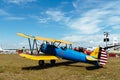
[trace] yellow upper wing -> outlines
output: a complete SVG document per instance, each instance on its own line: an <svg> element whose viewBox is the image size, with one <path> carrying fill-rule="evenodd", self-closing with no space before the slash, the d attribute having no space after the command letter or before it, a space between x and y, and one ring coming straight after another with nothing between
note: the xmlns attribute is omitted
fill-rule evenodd
<svg viewBox="0 0 120 80"><path fill-rule="evenodd" d="M51 42L55 42L55 39L47 38L36 36L35 39L37 40L41 40Z"/></svg>
<svg viewBox="0 0 120 80"><path fill-rule="evenodd" d="M72 44L74 43L62 40L58 40L50 38L46 38L38 36L33 36L35 37L31 36L21 33L17 33L17 35L27 38L29 38L33 39L46 41L51 42L60 42L64 44Z"/></svg>
<svg viewBox="0 0 120 80"><path fill-rule="evenodd" d="M57 40L54 42L60 42L64 44L72 44L74 43L62 40Z"/></svg>
<svg viewBox="0 0 120 80"><path fill-rule="evenodd" d="M60 59L58 57L50 55L42 55L38 56L26 54L21 53L23 54L18 54L21 56L25 58L27 58L33 60L55 60Z"/></svg>
<svg viewBox="0 0 120 80"><path fill-rule="evenodd" d="M22 33L17 33L17 35L27 38L31 38L31 36L26 35Z"/></svg>

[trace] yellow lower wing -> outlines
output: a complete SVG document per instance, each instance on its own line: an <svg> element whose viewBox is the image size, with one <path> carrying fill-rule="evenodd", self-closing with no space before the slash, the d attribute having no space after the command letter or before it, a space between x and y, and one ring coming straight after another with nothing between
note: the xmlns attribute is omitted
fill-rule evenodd
<svg viewBox="0 0 120 80"><path fill-rule="evenodd" d="M90 61L98 61L98 59L96 59L90 56L86 56L86 59Z"/></svg>
<svg viewBox="0 0 120 80"><path fill-rule="evenodd" d="M26 54L21 53L23 54L19 54L20 56L33 60L55 60L60 59L58 57L49 55L50 56L46 55L42 55L38 56Z"/></svg>

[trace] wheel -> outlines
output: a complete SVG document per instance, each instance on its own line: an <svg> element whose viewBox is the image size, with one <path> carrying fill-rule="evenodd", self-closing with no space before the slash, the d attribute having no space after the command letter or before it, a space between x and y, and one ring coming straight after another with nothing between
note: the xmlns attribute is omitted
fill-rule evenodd
<svg viewBox="0 0 120 80"><path fill-rule="evenodd" d="M53 65L55 65L56 60L55 62L55 60L50 60L50 63Z"/></svg>
<svg viewBox="0 0 120 80"><path fill-rule="evenodd" d="M44 60L39 60L39 66L43 66L44 64Z"/></svg>

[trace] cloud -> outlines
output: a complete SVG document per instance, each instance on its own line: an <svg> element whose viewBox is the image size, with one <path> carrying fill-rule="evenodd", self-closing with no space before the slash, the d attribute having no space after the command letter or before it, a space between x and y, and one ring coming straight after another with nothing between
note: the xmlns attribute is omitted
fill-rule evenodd
<svg viewBox="0 0 120 80"><path fill-rule="evenodd" d="M77 0L77 1L73 3L73 5L75 8L74 13L78 13L77 17L73 17L69 19L69 21L65 24L75 32L72 35L72 37L70 33L66 36L61 39L63 39L69 41L71 41L77 43L77 45L84 46L96 46L100 45L104 46L106 44L103 41L104 35L100 35L105 31L111 31L110 36L109 34L110 40L109 44L113 42L113 38L116 37L120 40L119 34L112 34L117 31L116 30L120 29L120 22L119 24L120 20L120 9L119 5L120 1L114 1L114 2L111 0L112 1L105 3L107 2L102 1L99 5L98 2L95 1L95 2L89 2L90 1L88 0L89 1L84 3L86 3L89 4L89 5L84 4L86 6L82 6L83 4L81 4L82 2L79 4L78 2L82 0ZM98 3L97 4L98 5L90 5L91 4L93 3ZM77 35L75 34L78 33ZM99 35L96 35L97 34Z"/></svg>
<svg viewBox="0 0 120 80"><path fill-rule="evenodd" d="M63 22L68 22L69 21L69 17L66 17L64 12L60 11L55 10L57 11L52 10L48 10L44 13L46 13L50 19L55 21L58 22L62 21Z"/></svg>
<svg viewBox="0 0 120 80"><path fill-rule="evenodd" d="M87 16L89 17L85 16L85 17L76 19L71 21L69 24L69 26L73 29L74 29L79 33L86 34L90 34L95 33L99 31L100 31L100 29L97 25L102 21L95 18L97 17L93 17Z"/></svg>
<svg viewBox="0 0 120 80"><path fill-rule="evenodd" d="M74 43L73 45L78 46L86 47L93 46L100 46L98 45L103 46L104 45L103 40L104 35L92 35L85 37L87 36L77 35L73 35L71 36L67 36L62 38L63 40L70 41Z"/></svg>
<svg viewBox="0 0 120 80"><path fill-rule="evenodd" d="M47 18L45 17L33 15L29 15L29 17L34 19L37 20L38 23L47 23L50 19L48 16Z"/></svg>
<svg viewBox="0 0 120 80"><path fill-rule="evenodd" d="M117 15L109 17L108 21L109 25L113 26L116 25L120 25L120 16L115 16Z"/></svg>
<svg viewBox="0 0 120 80"><path fill-rule="evenodd" d="M29 45L27 41L23 41L18 44L18 45L22 47L26 46L30 46Z"/></svg>
<svg viewBox="0 0 120 80"><path fill-rule="evenodd" d="M103 1L100 1L100 4L99 1L95 0L96 1L89 1L89 0L81 2L79 5L78 2L82 1L80 0L75 1L77 2L73 2L73 6L74 6L76 10L73 11L80 14L79 15L79 16L76 17L69 21L71 22L67 23L69 27L77 31L78 33L83 34L91 34L98 33L104 30L107 30L108 27L112 27L114 24L114 26L116 25L120 25L119 23L120 21L120 14L119 16L120 12L119 13L120 8L118 6L119 4L117 3L120 3L120 1L117 1L113 3L112 1L111 1L106 4L105 3L107 2ZM91 4L95 3L94 4L94 5ZM85 5L88 4L87 6Z"/></svg>
<svg viewBox="0 0 120 80"><path fill-rule="evenodd" d="M4 18L7 20L25 20L25 17L13 17L9 16L9 17Z"/></svg>
<svg viewBox="0 0 120 80"><path fill-rule="evenodd" d="M58 21L62 20L64 17L63 18L64 14L59 11L48 11L50 10L46 11L46 14L52 18L53 20Z"/></svg>
<svg viewBox="0 0 120 80"><path fill-rule="evenodd" d="M54 22L62 23L60 22L64 23L68 22L70 18L65 16L64 12L57 10L47 10L45 11L40 13L40 16L34 15L29 15L29 17L37 20L39 24L40 23L48 23L53 21Z"/></svg>
<svg viewBox="0 0 120 80"><path fill-rule="evenodd" d="M49 9L44 12L45 15L46 13L46 17L39 17L39 19L38 19L40 23L46 23L51 21L55 21L56 22L65 24L67 26L73 30L74 30L75 33L82 34L93 34L103 32L103 30L106 31L108 27L112 27L116 25L117 25L118 27L119 23L120 18L119 20L120 14L119 16L120 11L119 13L120 7L119 9L118 4L120 1L114 2L114 3L111 1L107 3L105 2L107 1L97 1L99 0L89 1L90 0L84 1L78 0L74 2L73 3L73 7L75 7L75 10L72 10L72 14L70 13L71 11L69 12L65 12L61 10L56 10L56 7L54 11L54 9ZM77 3L82 2L79 4ZM87 6L85 5L88 4ZM68 15L69 14L70 14L72 15ZM101 4L98 4L99 3ZM96 5L93 5L94 4ZM82 6L83 5L85 6ZM113 13L114 12L116 13Z"/></svg>
<svg viewBox="0 0 120 80"><path fill-rule="evenodd" d="M4 0L5 2L17 4L21 4L30 2L34 2L38 0Z"/></svg>
<svg viewBox="0 0 120 80"><path fill-rule="evenodd" d="M96 47L100 45L100 46L105 47L106 43L102 40L105 38L104 34L100 34L102 35L92 35L86 36L82 35L78 35L66 36L61 39L63 40L70 41L74 43L73 45L76 46L88 47L93 46L91 47ZM110 41L109 40L108 45L111 44L113 44L114 37L115 38L119 39L117 40L120 41L120 37L119 36L120 34L110 34L108 37Z"/></svg>
<svg viewBox="0 0 120 80"><path fill-rule="evenodd" d="M3 16L4 19L7 20L24 20L26 18L24 17L19 17L11 16L14 14L11 14L2 9L0 9L0 15Z"/></svg>
<svg viewBox="0 0 120 80"><path fill-rule="evenodd" d="M117 30L120 29L120 25L116 26L114 26L111 28Z"/></svg>
<svg viewBox="0 0 120 80"><path fill-rule="evenodd" d="M11 15L2 9L0 9L0 15L4 16L8 16Z"/></svg>
<svg viewBox="0 0 120 80"><path fill-rule="evenodd" d="M38 21L38 23L47 23L49 19L50 18L39 18Z"/></svg>

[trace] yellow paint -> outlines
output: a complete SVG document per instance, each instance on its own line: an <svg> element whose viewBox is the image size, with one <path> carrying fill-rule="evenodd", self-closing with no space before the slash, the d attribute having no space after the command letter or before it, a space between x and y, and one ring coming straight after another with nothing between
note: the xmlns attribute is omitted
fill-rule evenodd
<svg viewBox="0 0 120 80"><path fill-rule="evenodd" d="M60 42L64 44L72 44L74 43L62 40L56 40L56 42Z"/></svg>
<svg viewBox="0 0 120 80"><path fill-rule="evenodd" d="M89 55L94 57L97 58L98 58L99 51L100 47L98 47Z"/></svg>
<svg viewBox="0 0 120 80"><path fill-rule="evenodd" d="M98 59L96 59L90 56L86 56L86 59L90 61L98 61Z"/></svg>
<svg viewBox="0 0 120 80"><path fill-rule="evenodd" d="M51 42L55 42L55 39L47 38L45 38L37 36L34 38L37 40L41 40Z"/></svg>
<svg viewBox="0 0 120 80"><path fill-rule="evenodd" d="M32 38L29 36L21 33L17 33L17 35L27 38Z"/></svg>
<svg viewBox="0 0 120 80"><path fill-rule="evenodd" d="M49 55L40 55L38 56L26 54L21 53L23 54L18 54L22 57L27 58L33 60L55 60L60 59L58 57Z"/></svg>
<svg viewBox="0 0 120 80"><path fill-rule="evenodd" d="M25 38L29 38L33 39L46 41L51 42L60 42L64 44L72 44L74 43L70 42L62 40L58 40L50 38L46 38L38 36L33 37L31 36L26 35L22 33L17 33L18 36L21 36Z"/></svg>

